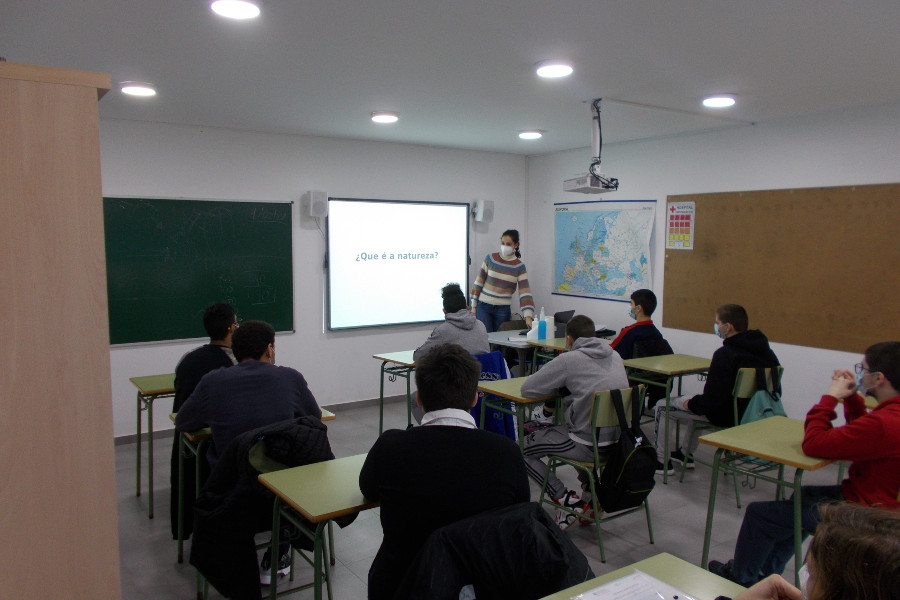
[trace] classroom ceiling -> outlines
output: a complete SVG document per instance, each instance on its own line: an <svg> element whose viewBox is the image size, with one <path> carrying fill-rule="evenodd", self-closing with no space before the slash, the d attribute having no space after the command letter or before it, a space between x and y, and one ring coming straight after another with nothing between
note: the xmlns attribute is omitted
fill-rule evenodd
<svg viewBox="0 0 900 600"><path fill-rule="evenodd" d="M534 155L591 146L591 98L602 97L603 143L677 136L847 108L900 101L900 3L896 0L730 0L461 0L438 2L431 0L261 0L262 16L250 22L227 21L213 14L204 0L0 0L0 55L11 62L108 72L114 81L139 80L155 83L159 95L142 101L113 90L100 102L100 118L212 126L241 130L395 142ZM554 57L572 60L575 74L562 80L542 80L534 74L534 63ZM717 111L700 106L702 96L730 92L739 97L736 107ZM401 120L395 125L374 125L368 115L379 109L399 111ZM516 136L521 129L544 129L543 139L526 142Z"/></svg>

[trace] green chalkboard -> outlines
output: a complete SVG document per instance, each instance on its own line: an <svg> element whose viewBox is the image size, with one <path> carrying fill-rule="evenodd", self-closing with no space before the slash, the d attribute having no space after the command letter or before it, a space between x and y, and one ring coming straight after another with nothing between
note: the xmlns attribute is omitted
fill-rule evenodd
<svg viewBox="0 0 900 600"><path fill-rule="evenodd" d="M107 197L103 198L110 330L110 344L118 344L206 337L201 315L208 304L220 301L232 303L242 320L259 319L271 323L277 331L293 331L293 303L291 203L273 203Z"/></svg>

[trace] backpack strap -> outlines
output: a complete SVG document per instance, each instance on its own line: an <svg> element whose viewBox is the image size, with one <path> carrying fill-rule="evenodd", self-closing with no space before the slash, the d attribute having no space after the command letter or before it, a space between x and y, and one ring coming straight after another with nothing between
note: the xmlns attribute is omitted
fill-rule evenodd
<svg viewBox="0 0 900 600"><path fill-rule="evenodd" d="M639 397L640 385L630 388L632 402L631 406L632 410L631 430L636 433L639 431L644 397Z"/></svg>
<svg viewBox="0 0 900 600"><path fill-rule="evenodd" d="M612 389L610 393L612 404L616 411L620 427L623 432L628 430L628 422L625 414L621 391L618 389Z"/></svg>
<svg viewBox="0 0 900 600"><path fill-rule="evenodd" d="M766 368L762 367L757 367L755 370L755 377L757 390L767 391L770 397L777 401L780 400L781 389L778 371L779 366L770 367L772 381L772 390L769 392L766 374Z"/></svg>

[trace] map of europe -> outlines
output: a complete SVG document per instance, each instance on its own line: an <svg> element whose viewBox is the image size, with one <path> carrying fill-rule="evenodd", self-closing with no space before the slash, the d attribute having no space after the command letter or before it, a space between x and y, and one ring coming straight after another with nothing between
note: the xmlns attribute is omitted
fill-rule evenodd
<svg viewBox="0 0 900 600"><path fill-rule="evenodd" d="M654 221L655 201L637 202L597 202L555 205L555 284L554 293L598 298L627 299L634 290L652 287L649 245Z"/></svg>

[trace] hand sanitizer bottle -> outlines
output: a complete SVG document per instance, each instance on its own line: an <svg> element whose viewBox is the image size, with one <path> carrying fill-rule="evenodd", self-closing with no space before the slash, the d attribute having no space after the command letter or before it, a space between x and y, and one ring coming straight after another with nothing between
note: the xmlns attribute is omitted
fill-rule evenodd
<svg viewBox="0 0 900 600"><path fill-rule="evenodd" d="M540 311L538 329L538 339L546 339L547 335L547 324L545 318L545 314L543 306Z"/></svg>

